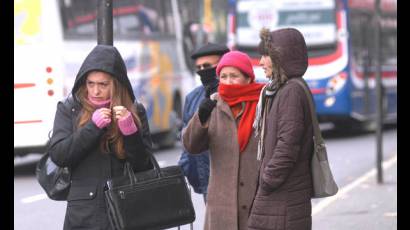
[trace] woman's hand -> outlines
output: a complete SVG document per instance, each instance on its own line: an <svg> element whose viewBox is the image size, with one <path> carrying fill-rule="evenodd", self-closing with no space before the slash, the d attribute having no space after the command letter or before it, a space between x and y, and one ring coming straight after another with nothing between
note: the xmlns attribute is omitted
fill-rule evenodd
<svg viewBox="0 0 410 230"><path fill-rule="evenodd" d="M114 108L113 106L113 111L116 121L117 119L118 125L118 126L122 134L126 136L130 135L138 131L138 129L134 121L131 113L123 106L115 106Z"/></svg>
<svg viewBox="0 0 410 230"><path fill-rule="evenodd" d="M107 126L111 123L111 110L107 108L101 108L94 111L94 112L92 116L92 120L96 126L100 128L101 129Z"/></svg>
<svg viewBox="0 0 410 230"><path fill-rule="evenodd" d="M130 112L128 111L126 107L122 106L114 106L113 109L113 114L115 119L118 120L122 118L123 118L127 117Z"/></svg>

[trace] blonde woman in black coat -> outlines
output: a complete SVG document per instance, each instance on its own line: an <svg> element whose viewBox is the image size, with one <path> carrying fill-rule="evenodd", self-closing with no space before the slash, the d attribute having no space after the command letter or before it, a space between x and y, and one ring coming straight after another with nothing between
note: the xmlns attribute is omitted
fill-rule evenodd
<svg viewBox="0 0 410 230"><path fill-rule="evenodd" d="M96 230L111 229L108 219L106 206L104 198L104 191L107 180L112 177L122 175L125 161L129 161L135 171L142 171L152 168L149 158L151 153L151 140L144 107L140 104L134 103L135 99L123 60L116 48L112 46L98 45L92 50L83 63L76 78L70 97L66 100L58 104L49 151L51 158L58 166L64 167L68 166L72 170L71 185L67 200L67 206L64 224L64 229L92 229Z"/></svg>

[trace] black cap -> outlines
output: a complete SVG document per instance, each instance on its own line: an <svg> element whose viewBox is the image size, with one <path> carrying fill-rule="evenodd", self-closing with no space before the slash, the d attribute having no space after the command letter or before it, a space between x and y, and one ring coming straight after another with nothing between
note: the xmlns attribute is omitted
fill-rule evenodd
<svg viewBox="0 0 410 230"><path fill-rule="evenodd" d="M222 55L230 51L228 47L225 45L216 44L212 43L207 43L192 53L191 57L192 59L196 59L199 57L211 55Z"/></svg>

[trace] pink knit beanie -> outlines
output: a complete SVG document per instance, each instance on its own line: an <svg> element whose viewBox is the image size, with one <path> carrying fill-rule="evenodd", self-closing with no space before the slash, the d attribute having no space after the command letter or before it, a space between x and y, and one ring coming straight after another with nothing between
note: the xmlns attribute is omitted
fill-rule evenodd
<svg viewBox="0 0 410 230"><path fill-rule="evenodd" d="M218 77L220 76L220 72L222 68L228 66L237 68L243 73L249 77L251 78L251 82L253 82L255 78L251 61L249 56L245 53L238 51L231 51L223 55L217 66L216 72Z"/></svg>

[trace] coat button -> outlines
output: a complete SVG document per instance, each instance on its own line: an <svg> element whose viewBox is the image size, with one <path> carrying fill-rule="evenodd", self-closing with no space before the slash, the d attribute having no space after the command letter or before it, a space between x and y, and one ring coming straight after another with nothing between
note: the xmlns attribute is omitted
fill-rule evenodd
<svg viewBox="0 0 410 230"><path fill-rule="evenodd" d="M243 204L242 209L247 209L247 207L248 206L244 205Z"/></svg>
<svg viewBox="0 0 410 230"><path fill-rule="evenodd" d="M242 182L240 182L240 186L244 186L244 183Z"/></svg>
<svg viewBox="0 0 410 230"><path fill-rule="evenodd" d="M90 191L89 196L93 196L93 192L91 192Z"/></svg>

